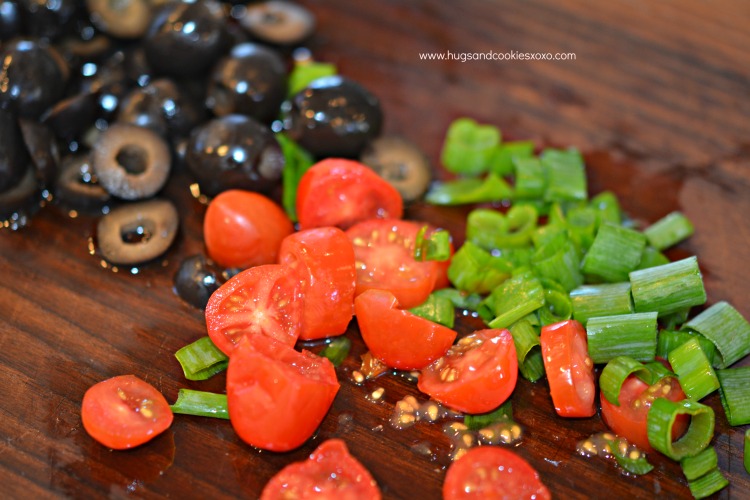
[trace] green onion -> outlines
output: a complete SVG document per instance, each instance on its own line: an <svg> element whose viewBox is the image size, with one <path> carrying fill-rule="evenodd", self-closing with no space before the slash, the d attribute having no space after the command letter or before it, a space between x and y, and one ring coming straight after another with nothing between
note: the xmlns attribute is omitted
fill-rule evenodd
<svg viewBox="0 0 750 500"><path fill-rule="evenodd" d="M597 211L599 223L600 225L607 222L617 225L622 224L622 214L617 196L613 193L609 191L605 191L593 197L590 201L590 206Z"/></svg>
<svg viewBox="0 0 750 500"><path fill-rule="evenodd" d="M489 323L490 328L507 328L512 324L543 306L545 300L544 289L540 281L529 271L509 279L493 290L480 306L480 315L484 311L486 316L494 318Z"/></svg>
<svg viewBox="0 0 750 500"><path fill-rule="evenodd" d="M275 136L281 147L285 162L282 174L283 191L282 198L282 204L286 213L293 221L297 221L296 206L296 199L297 187L301 178L314 162L313 157L299 145L282 133L277 133Z"/></svg>
<svg viewBox="0 0 750 500"><path fill-rule="evenodd" d="M585 326L589 318L597 316L612 316L633 313L633 308L629 282L592 285L583 285L571 291L570 296L573 308L573 317Z"/></svg>
<svg viewBox="0 0 750 500"><path fill-rule="evenodd" d="M650 245L658 250L662 250L674 245L687 238L693 234L694 228L689 219L680 212L676 211L669 214L645 229L644 233L647 238Z"/></svg>
<svg viewBox="0 0 750 500"><path fill-rule="evenodd" d="M504 142L497 147L491 156L489 162L489 171L501 176L512 176L514 171L513 160L520 158L529 158L533 156L535 147L533 141L516 141L512 142Z"/></svg>
<svg viewBox="0 0 750 500"><path fill-rule="evenodd" d="M505 421L509 422L513 422L512 403L509 398L507 401L494 410L490 412L482 414L466 414L464 417L464 426L465 424L469 430L479 430L494 424Z"/></svg>
<svg viewBox="0 0 750 500"><path fill-rule="evenodd" d="M448 171L469 176L475 176L487 172L492 157L501 140L501 133L497 127L490 125L481 125L469 118L459 118L451 123L446 134L441 155L441 162Z"/></svg>
<svg viewBox="0 0 750 500"><path fill-rule="evenodd" d="M718 467L718 457L715 448L711 446L694 456L683 458L680 462L684 475L688 481L692 481L701 477Z"/></svg>
<svg viewBox="0 0 750 500"><path fill-rule="evenodd" d="M448 298L433 294L429 295L425 302L413 308L409 309L410 312L416 315L445 326L449 328L453 328L455 320L455 312L453 302Z"/></svg>
<svg viewBox="0 0 750 500"><path fill-rule="evenodd" d="M583 283L583 276L580 271L580 260L577 250L573 244L564 233L560 233L537 249L532 259L532 264L535 270L539 275L556 281L565 287L567 292L579 286Z"/></svg>
<svg viewBox="0 0 750 500"><path fill-rule="evenodd" d="M688 483L691 493L695 499L700 499L705 498L717 492L729 485L728 481L717 467L705 475L693 481L689 481Z"/></svg>
<svg viewBox="0 0 750 500"><path fill-rule="evenodd" d="M616 406L620 406L619 397L622 386L626 379L632 374L639 372L644 372L648 373L648 368L638 361L628 356L618 356L609 361L601 372L599 382L602 394L609 402Z"/></svg>
<svg viewBox="0 0 750 500"><path fill-rule="evenodd" d="M463 310L476 311L480 303L483 299L481 295L474 293L469 293L463 292L454 288L443 288L433 292L432 295L449 299L454 307Z"/></svg>
<svg viewBox="0 0 750 500"><path fill-rule="evenodd" d="M509 330L512 334L517 354L519 370L522 376L526 379L532 382L539 380L544 374L544 367L540 347L539 335L528 319L521 319L510 326Z"/></svg>
<svg viewBox="0 0 750 500"><path fill-rule="evenodd" d="M228 365L228 357L206 336L178 350L175 355L181 366L186 379L196 381L201 380L205 380L226 369Z"/></svg>
<svg viewBox="0 0 750 500"><path fill-rule="evenodd" d="M484 179L478 178L466 178L434 183L425 197L427 202L436 205L456 205L494 202L513 198L513 189L505 180L493 173L489 173Z"/></svg>
<svg viewBox="0 0 750 500"><path fill-rule="evenodd" d="M487 250L511 247L523 247L530 244L532 235L536 228L538 216L536 210L530 206L514 206L504 215L496 210L488 209L477 209L468 214L466 225L466 239Z"/></svg>
<svg viewBox="0 0 750 500"><path fill-rule="evenodd" d="M627 440L618 437L608 442L613 456L618 464L626 471L632 474L638 475L642 475L652 471L654 467L648 461L644 453L638 452L633 456L629 453L631 448L628 444Z"/></svg>
<svg viewBox="0 0 750 500"><path fill-rule="evenodd" d="M665 329L669 330L673 330L677 329L687 321L690 313L690 308L685 308L675 312L661 317L660 322Z"/></svg>
<svg viewBox="0 0 750 500"><path fill-rule="evenodd" d="M533 199L537 200L542 198L546 190L547 182L547 178L545 169L540 160L536 158L517 158L514 160L515 174L515 183L514 185L516 198L525 199Z"/></svg>
<svg viewBox="0 0 750 500"><path fill-rule="evenodd" d="M747 429L745 433L744 440L744 466L747 473L750 474L750 429Z"/></svg>
<svg viewBox="0 0 750 500"><path fill-rule="evenodd" d="M340 366L349 353L351 347L351 343L350 339L343 335L334 338L322 349L319 355L330 360L332 364L336 367Z"/></svg>
<svg viewBox="0 0 750 500"><path fill-rule="evenodd" d="M579 249L586 250L590 248L594 240L597 229L600 226L599 215L595 209L587 205L583 205L570 208L566 215L566 225L569 231L570 238L575 242Z"/></svg>
<svg viewBox="0 0 750 500"><path fill-rule="evenodd" d="M670 260L665 255L658 250L652 247L647 245L644 249L637 269L640 270L659 266L670 263Z"/></svg>
<svg viewBox="0 0 750 500"><path fill-rule="evenodd" d="M655 358L657 330L657 313L635 313L622 315L598 317L592 317L587 322L586 327L588 342L589 355L594 363L606 363L619 356L629 356L639 361L651 361Z"/></svg>
<svg viewBox="0 0 750 500"><path fill-rule="evenodd" d="M569 295L563 291L551 289L545 289L545 304L539 310L539 317L542 325L547 325L566 320L571 318L573 311L572 304Z"/></svg>
<svg viewBox="0 0 750 500"><path fill-rule="evenodd" d="M457 289L471 293L488 293L506 280L511 276L513 265L505 259L496 257L467 240L454 255L448 268L447 274L450 281Z"/></svg>
<svg viewBox="0 0 750 500"><path fill-rule="evenodd" d="M534 251L532 247L525 247L521 248L498 248L491 251L493 256L501 257L510 262L515 268L522 267L530 267L532 258Z"/></svg>
<svg viewBox="0 0 750 500"><path fill-rule="evenodd" d="M719 388L719 381L707 357L703 351L697 339L693 338L682 345L674 349L667 356L673 370L678 376L682 389L688 397L697 401L701 399Z"/></svg>
<svg viewBox="0 0 750 500"><path fill-rule="evenodd" d="M645 371L636 372L636 376L645 383L650 386L654 385L663 379L669 377L677 378L676 374L668 369L659 361L651 361L644 364Z"/></svg>
<svg viewBox="0 0 750 500"><path fill-rule="evenodd" d="M187 389L179 389L177 401L170 407L173 412L179 414L229 419L229 415L227 407L227 395Z"/></svg>
<svg viewBox="0 0 750 500"><path fill-rule="evenodd" d="M427 239L425 236L430 227L425 224L418 232L415 241L414 259L418 261L447 261L451 256L451 238L448 231L441 229L433 231Z"/></svg>
<svg viewBox="0 0 750 500"><path fill-rule="evenodd" d="M587 184L584 162L580 153L574 149L565 150L547 149L541 153L540 158L547 174L547 188L544 194L545 201L582 201L588 199Z"/></svg>
<svg viewBox="0 0 750 500"><path fill-rule="evenodd" d="M674 349L680 346L692 338L696 338L700 344L707 358L713 363L716 350L715 346L707 339L701 335L691 331L683 330L676 331L670 330L661 330L658 335L657 344L657 352L655 356L667 359L670 352Z"/></svg>
<svg viewBox="0 0 750 500"><path fill-rule="evenodd" d="M685 324L683 328L699 333L715 344L718 353L715 360L717 367L722 368L728 367L743 357L750 353L750 323L733 307L728 303L723 301L715 304L704 311Z"/></svg>
<svg viewBox="0 0 750 500"><path fill-rule="evenodd" d="M536 251L543 247L548 243L558 238L569 238L569 232L565 225L559 224L550 224L548 221L548 224L537 229L532 236L532 241Z"/></svg>
<svg viewBox="0 0 750 500"><path fill-rule="evenodd" d="M706 300L706 294L701 274L696 257L691 257L660 266L630 272L631 290L636 312L658 312L660 316L670 314L685 308L703 304Z"/></svg>
<svg viewBox="0 0 750 500"><path fill-rule="evenodd" d="M636 269L640 261L646 240L645 236L641 232L619 226L606 223L599 228L592 244L582 262L582 269L584 273L596 275L609 282L617 282L626 281L630 272Z"/></svg>
<svg viewBox="0 0 750 500"><path fill-rule="evenodd" d="M728 422L733 426L748 424L750 423L750 366L723 369L716 372L720 385L720 390L721 400Z"/></svg>
<svg viewBox="0 0 750 500"><path fill-rule="evenodd" d="M697 455L707 447L713 436L715 425L715 416L711 407L702 404L688 399L678 402L674 402L665 398L658 398L653 401L647 416L647 425L649 442L653 448L670 458L678 461L686 457ZM685 434L676 441L672 442L672 428L675 420L678 416L683 414L691 417L688 429Z"/></svg>
<svg viewBox="0 0 750 500"><path fill-rule="evenodd" d="M288 82L288 94L290 97L307 87L313 81L320 78L337 74L337 69L334 64L309 61L304 61L300 62L296 62L292 70L289 75Z"/></svg>

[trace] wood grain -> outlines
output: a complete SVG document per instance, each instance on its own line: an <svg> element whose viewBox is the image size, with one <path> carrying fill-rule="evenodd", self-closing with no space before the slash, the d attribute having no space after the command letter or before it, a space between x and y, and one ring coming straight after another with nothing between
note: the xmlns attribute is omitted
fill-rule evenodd
<svg viewBox="0 0 750 500"><path fill-rule="evenodd" d="M380 97L386 114L385 132L404 134L423 148L436 166L444 131L453 118L467 116L500 126L507 137L533 139L540 145L577 146L587 156L592 194L609 188L619 195L625 209L636 219L648 223L678 208L694 221L697 234L671 255L698 254L711 303L727 299L750 318L750 221L750 4L738 1L551 1L506 2L485 0L442 2L437 0L361 2L306 0L318 17L318 32L308 45L318 59L336 63L342 73L359 81ZM104 269L86 248L96 220L85 215L73 219L55 205L44 208L21 232L0 231L0 487L6 497L256 498L267 480L289 462L303 459L323 438L342 437L380 484L385 498L440 498L448 442L438 425L422 424L399 432L387 424L395 402L406 394L418 394L413 384L391 374L357 387L349 378L365 348L354 324L347 334L354 343L352 354L338 371L343 388L313 441L288 454L257 452L239 441L228 422L179 416L170 430L145 447L126 452L110 452L91 440L82 429L79 412L82 395L90 385L110 376L133 373L152 383L172 401L181 387L222 391L223 375L201 384L185 381L172 353L206 333L202 313L182 303L172 291L172 277L182 257L203 251L200 227L205 208L189 196L187 174L178 171L163 194L177 203L182 217L180 237L163 262L143 268L138 275ZM654 456L655 471L638 479L622 475L608 462L579 458L574 451L576 441L604 428L600 418L566 420L555 417L545 383L520 382L513 398L515 416L526 432L517 452L533 464L556 498L610 497L615 498L691 498L678 464ZM716 395L707 398L717 413L716 445L721 470L732 482L716 498L750 499L750 477L742 467L742 434L746 427L729 428ZM453 52L573 52L575 61L423 61L418 53L449 50ZM410 208L410 215L449 227L460 242L465 210L439 210L419 204ZM412 452L413 445L426 441L435 452L434 460ZM364 395L378 386L386 388L383 403L370 403Z"/></svg>

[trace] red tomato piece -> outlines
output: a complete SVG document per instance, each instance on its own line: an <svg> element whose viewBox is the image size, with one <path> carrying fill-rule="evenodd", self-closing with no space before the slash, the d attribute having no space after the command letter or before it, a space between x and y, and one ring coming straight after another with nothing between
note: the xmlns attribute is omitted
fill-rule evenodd
<svg viewBox="0 0 750 500"><path fill-rule="evenodd" d="M300 279L295 271L280 265L264 265L250 268L235 275L212 294L206 306L205 313L208 334L216 346L229 356L242 337L251 334L259 334L276 339L290 346L294 346L299 336L302 316L302 300Z"/></svg>
<svg viewBox="0 0 750 500"><path fill-rule="evenodd" d="M81 414L83 425L88 434L98 442L112 449L126 449L138 446L151 440L169 428L173 420L173 414L168 403L162 394L150 384L133 375L125 375L111 378L98 383L88 389L83 398Z"/></svg>
<svg viewBox="0 0 750 500"><path fill-rule="evenodd" d="M326 226L336 226L345 229L360 221L375 218L401 218L403 214L403 201L399 192L390 184L371 169L356 161L336 158L330 158L321 161L312 166L301 178L297 188L296 208L301 229Z"/></svg>
<svg viewBox="0 0 750 500"><path fill-rule="evenodd" d="M369 289L382 289L391 291L396 297L401 307L407 309L420 305L425 301L434 288L443 264L435 261L415 261L414 254L417 234L424 223L392 219L372 219L355 225L346 232L354 247L357 270L356 296Z"/></svg>
<svg viewBox="0 0 750 500"><path fill-rule="evenodd" d="M449 466L443 486L443 500L484 499L526 499L547 500L551 499L551 494L541 481L538 473L528 462L514 452L497 446L482 446L473 448Z"/></svg>
<svg viewBox="0 0 750 500"><path fill-rule="evenodd" d="M515 346L510 331L497 329L484 329L462 338L443 356L423 370L419 378L418 385L419 390L452 409L471 414L485 413L495 409L508 399L517 384L518 364Z"/></svg>
<svg viewBox="0 0 750 500"><path fill-rule="evenodd" d="M402 370L421 369L445 354L454 342L457 333L453 330L416 315L406 310L398 309L398 301L390 291L371 289L358 296L355 301L355 312L363 340L373 355L388 366Z"/></svg>
<svg viewBox="0 0 750 500"><path fill-rule="evenodd" d="M616 406L607 400L603 393L600 396L603 420L610 430L619 436L623 437L646 452L654 451L648 440L647 423L647 415L653 401L656 397L665 397L675 402L685 400L686 396L676 378L668 377L650 386L634 375L630 375L624 382L620 392L620 406ZM688 415L680 415L676 419L672 429L672 437L676 440L686 431L690 420Z"/></svg>
<svg viewBox="0 0 750 500"><path fill-rule="evenodd" d="M305 340L317 339L344 333L353 315L353 305L356 279L354 250L351 243L344 232L334 227L321 227L297 232L284 239L280 249L279 262L296 270L303 279L302 288L304 299L300 339Z"/></svg>
<svg viewBox="0 0 750 500"><path fill-rule="evenodd" d="M227 392L229 416L233 427L241 439L251 445L262 449L281 452L293 449L303 444L315 431L327 413L339 388L334 366L327 358L315 355L308 351L297 351L284 343L258 335L251 335L243 338L230 359L227 374Z"/></svg>
<svg viewBox="0 0 750 500"><path fill-rule="evenodd" d="M543 360L553 402L557 414L564 417L592 417L596 411L594 403L596 389L595 387L593 363L588 355L587 340L586 333L581 323L575 320L568 320L545 326L541 330L540 341Z"/></svg>
<svg viewBox="0 0 750 500"><path fill-rule="evenodd" d="M209 204L204 219L204 240L209 257L222 266L230 268L243 268L276 262L281 241L294 231L293 224L282 208L270 199L258 193L240 190L228 190L217 195Z"/></svg>
<svg viewBox="0 0 750 500"><path fill-rule="evenodd" d="M285 467L266 484L261 496L261 500L311 499L324 500L380 500L381 494L375 481L367 469L351 455L344 441L337 439L329 439L316 448L307 460L290 464Z"/></svg>

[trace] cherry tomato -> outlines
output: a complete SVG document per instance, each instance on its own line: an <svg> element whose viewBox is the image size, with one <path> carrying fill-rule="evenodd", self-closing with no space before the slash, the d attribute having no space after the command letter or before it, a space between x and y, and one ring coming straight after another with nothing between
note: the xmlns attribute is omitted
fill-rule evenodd
<svg viewBox="0 0 750 500"><path fill-rule="evenodd" d="M251 335L243 338L230 357L227 375L227 392L229 416L233 427L241 439L252 446L262 449L281 452L296 448L310 438L327 413L339 388L334 367L328 359L315 355L308 351L297 351L286 344L260 335Z"/></svg>
<svg viewBox="0 0 750 500"><path fill-rule="evenodd" d="M486 413L496 408L506 401L513 391L517 382L518 368L516 350L511 334L507 330L488 329L478 331L461 339L443 356L423 370L419 378L418 389L451 409L471 414Z"/></svg>
<svg viewBox="0 0 750 500"><path fill-rule="evenodd" d="M630 375L624 382L620 392L620 406L616 406L607 400L605 396L601 394L602 417L606 425L617 435L625 438L646 452L654 451L648 440L647 423L647 415L653 401L656 397L665 397L675 402L685 400L686 396L676 378L668 377L650 386L634 375ZM673 439L679 438L686 430L689 424L689 415L680 415L675 421L672 430Z"/></svg>
<svg viewBox="0 0 750 500"><path fill-rule="evenodd" d="M242 337L251 334L262 334L280 341L290 346L294 346L300 334L302 311L302 302L300 278L294 270L280 265L264 265L250 268L235 275L211 295L205 310L206 323L209 336L216 346L229 356Z"/></svg>
<svg viewBox="0 0 750 500"><path fill-rule="evenodd" d="M551 494L541 481L538 473L527 461L512 451L496 446L482 446L473 448L449 466L443 486L443 500L496 499L526 499L547 500L551 499Z"/></svg>
<svg viewBox="0 0 750 500"><path fill-rule="evenodd" d="M354 250L351 243L344 232L334 227L324 227L300 231L285 238L280 249L279 262L296 270L303 279L302 288L304 299L300 339L305 340L317 339L345 333L353 314L353 304L356 279Z"/></svg>
<svg viewBox="0 0 750 500"><path fill-rule="evenodd" d="M390 291L371 289L358 296L355 301L355 312L363 340L373 355L388 366L402 370L420 369L444 355L452 345L457 334L454 330L425 319L406 310L398 309L398 301Z"/></svg>
<svg viewBox="0 0 750 500"><path fill-rule="evenodd" d="M324 500L379 500L381 496L378 486L368 470L350 454L346 444L341 439L329 439L321 444L305 461L293 463L285 467L266 484L261 496L261 500L311 499Z"/></svg>
<svg viewBox="0 0 750 500"><path fill-rule="evenodd" d="M83 425L88 434L97 441L111 449L126 449L138 446L151 440L170 427L173 420L173 414L168 403L162 394L150 384L133 375L125 375L111 378L98 383L88 389L83 398L81 414Z"/></svg>
<svg viewBox="0 0 750 500"><path fill-rule="evenodd" d="M297 188L296 208L301 229L326 226L338 226L344 230L358 222L373 218L401 218L403 214L403 201L398 191L390 184L369 168L356 161L336 158L330 158L321 161L312 166L301 178Z"/></svg>
<svg viewBox="0 0 750 500"><path fill-rule="evenodd" d="M283 239L294 231L292 222L283 210L272 200L258 193L239 190L229 190L221 193L212 200L207 209L204 220L204 239L209 257L222 266L230 268L245 268L258 265L276 263L279 247Z"/></svg>
<svg viewBox="0 0 750 500"><path fill-rule="evenodd" d="M424 224L415 222L392 219L372 219L357 224L346 231L353 244L356 258L357 276L356 296L369 289L383 289L391 291L396 297L401 307L407 309L417 306L425 301L434 288L443 264L435 261L425 261L419 262L414 259L414 252L417 233Z"/></svg>
<svg viewBox="0 0 750 500"><path fill-rule="evenodd" d="M540 338L543 360L553 402L557 414L564 417L589 417L594 415L596 411L594 403L596 389L595 386L593 364L588 354L586 333L581 323L575 320L568 320L542 327Z"/></svg>

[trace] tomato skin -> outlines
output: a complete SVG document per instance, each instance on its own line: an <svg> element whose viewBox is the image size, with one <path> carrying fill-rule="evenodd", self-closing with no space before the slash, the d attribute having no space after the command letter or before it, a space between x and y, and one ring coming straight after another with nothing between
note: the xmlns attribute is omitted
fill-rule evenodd
<svg viewBox="0 0 750 500"><path fill-rule="evenodd" d="M526 499L547 500L551 499L551 494L541 481L537 472L528 462L514 452L497 446L481 446L472 448L449 467L443 485L443 500L496 499Z"/></svg>
<svg viewBox="0 0 750 500"><path fill-rule="evenodd" d="M296 209L301 229L326 226L335 226L345 229L360 221L375 218L401 218L403 214L403 201L399 192L371 169L356 161L338 158L327 158L313 165L301 178L297 188Z"/></svg>
<svg viewBox="0 0 750 500"><path fill-rule="evenodd" d="M398 301L390 291L371 289L358 296L355 301L355 312L363 340L372 354L388 366L402 370L410 370L421 369L445 354L454 342L457 334L454 330L420 317L406 310L398 309Z"/></svg>
<svg viewBox="0 0 750 500"><path fill-rule="evenodd" d="M581 323L575 320L568 320L548 325L543 327L540 336L542 355L552 398L555 409L558 415L564 417L591 417L596 413L595 402L595 387L593 363L588 355L586 333Z"/></svg>
<svg viewBox="0 0 750 500"><path fill-rule="evenodd" d="M418 383L419 390L448 407L455 410L472 414L485 413L495 409L508 399L514 390L517 381L518 367L515 347L510 331L497 329L484 329L462 338L442 357L422 370Z"/></svg>
<svg viewBox="0 0 750 500"><path fill-rule="evenodd" d="M284 343L257 334L243 337L230 358L227 374L227 387L228 409L231 423L240 438L251 446L267 450L282 452L296 448L310 438L327 413L339 389L334 367L329 360L306 351L297 351Z"/></svg>
<svg viewBox="0 0 750 500"><path fill-rule="evenodd" d="M354 250L345 233L336 227L321 227L297 232L285 238L282 242L279 254L279 262L296 270L303 279L302 292L304 296L301 329L299 338L303 340L312 340L345 333L353 314L353 305L356 279Z"/></svg>
<svg viewBox="0 0 750 500"><path fill-rule="evenodd" d="M266 485L261 495L261 500L284 500L289 498L327 500L380 500L381 494L375 481L367 469L351 455L344 441L337 439L329 439L318 446L307 460L290 464L277 473Z"/></svg>
<svg viewBox="0 0 750 500"><path fill-rule="evenodd" d="M217 347L230 356L242 337L251 334L261 334L283 342L293 347L299 336L301 326L302 310L301 284L298 274L293 270L280 265L269 264L250 268L235 275L212 294L206 306L205 313L208 335Z"/></svg>
<svg viewBox="0 0 750 500"><path fill-rule="evenodd" d="M83 397L81 415L84 428L90 436L103 445L113 449L128 449L146 443L169 428L173 420L173 414L168 403L162 394L150 384L133 375L122 375L99 382L88 389Z"/></svg>
<svg viewBox="0 0 750 500"><path fill-rule="evenodd" d="M270 199L256 192L237 190L228 190L217 195L209 204L205 215L203 228L205 244L209 257L219 265L229 268L243 268L276 262L281 241L294 231L293 224L282 208Z"/></svg>

